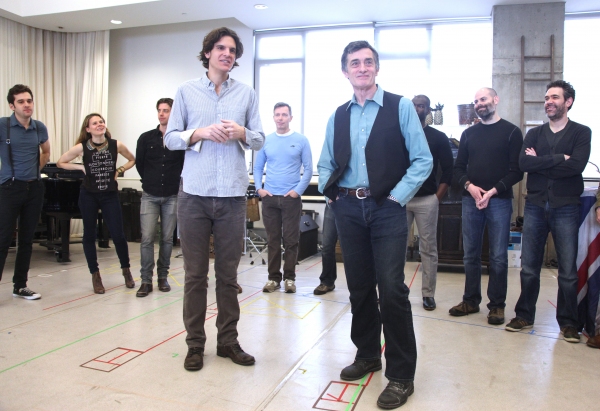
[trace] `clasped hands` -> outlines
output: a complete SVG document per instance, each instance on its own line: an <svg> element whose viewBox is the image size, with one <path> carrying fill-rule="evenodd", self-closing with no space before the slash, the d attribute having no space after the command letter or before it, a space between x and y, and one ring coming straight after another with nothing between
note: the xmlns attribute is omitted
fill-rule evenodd
<svg viewBox="0 0 600 411"><path fill-rule="evenodd" d="M235 139L244 140L246 135L245 131L245 127L238 125L234 120L221 120L221 124L213 124L203 128L199 128L194 131L191 138L193 143L201 139L210 140L219 143L225 143L229 140Z"/></svg>
<svg viewBox="0 0 600 411"><path fill-rule="evenodd" d="M476 206L479 210L481 210L487 207L489 203L489 199L494 195L498 193L495 187L487 191L471 183L468 187L467 190L475 200Z"/></svg>

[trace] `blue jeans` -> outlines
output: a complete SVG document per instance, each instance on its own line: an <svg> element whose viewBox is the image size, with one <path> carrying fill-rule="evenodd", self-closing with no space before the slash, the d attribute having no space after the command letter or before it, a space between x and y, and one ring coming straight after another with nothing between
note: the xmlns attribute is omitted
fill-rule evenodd
<svg viewBox="0 0 600 411"><path fill-rule="evenodd" d="M337 265L335 255L335 248L338 237L338 234L335 221L335 217L330 205L326 205L324 211L322 234L322 272L320 276L320 283L330 286L334 286L337 278Z"/></svg>
<svg viewBox="0 0 600 411"><path fill-rule="evenodd" d="M32 252L33 239L40 215L44 196L44 186L41 180L36 180L29 182L10 179L0 186L0 208L2 215L0 219L0 280L1 278L10 245L12 241L18 218L18 246L15 260L13 281L15 290L27 287L28 274Z"/></svg>
<svg viewBox="0 0 600 411"><path fill-rule="evenodd" d="M556 208L550 208L548 204L543 208L526 201L524 216L522 247L521 293L515 308L516 316L533 323L535 319L536 304L540 287L540 273L543 261L544 248L550 231L554 240L558 262L558 289L556 318L560 327L570 326L578 328L577 296L578 277L576 263L578 248L579 214L579 206L574 204Z"/></svg>
<svg viewBox="0 0 600 411"><path fill-rule="evenodd" d="M82 240L84 253L90 273L93 274L99 270L97 258L96 245L98 210L101 210L104 223L107 225L119 259L121 268L130 268L130 263L128 249L128 245L124 234L122 212L117 191L101 192L100 193L88 192L83 186L80 190L79 201L79 206L82 216L84 231Z"/></svg>
<svg viewBox="0 0 600 411"><path fill-rule="evenodd" d="M481 257L484 232L486 225L488 229L490 262L487 295L490 301L487 306L490 310L494 308L505 308L507 289L508 259L508 249L510 230L510 224L512 212L512 199L491 198L487 207L481 210L477 209L474 199L470 196L462 196L462 222L465 276L465 288L463 300L473 306L479 306L482 300L481 289L481 274L482 270Z"/></svg>
<svg viewBox="0 0 600 411"><path fill-rule="evenodd" d="M161 234L158 259L156 263L157 269L157 275L159 279L166 279L170 266L170 261L173 245L173 235L177 221L177 195L166 197L155 197L143 191L141 202L140 219L142 237L140 246L141 260L141 267L140 271L141 275L142 283L152 283L153 270L155 266L154 257L154 241L160 215L160 220Z"/></svg>
<svg viewBox="0 0 600 411"><path fill-rule="evenodd" d="M351 339L357 348L356 360L373 360L381 357L381 339L382 324L385 341L386 376L389 380L398 382L413 381L415 373L417 354L411 307L409 300L409 289L404 282L404 268L408 231L405 207L391 200L387 200L379 207L373 198L359 199L354 196L340 194L338 199L332 205L341 243L352 311ZM377 301L379 291L379 307Z"/></svg>

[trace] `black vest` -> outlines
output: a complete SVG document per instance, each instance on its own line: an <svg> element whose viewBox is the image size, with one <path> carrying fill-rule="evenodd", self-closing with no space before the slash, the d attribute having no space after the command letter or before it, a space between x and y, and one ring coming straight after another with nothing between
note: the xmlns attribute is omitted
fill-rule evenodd
<svg viewBox="0 0 600 411"><path fill-rule="evenodd" d="M383 105L379 109L376 117L365 149L366 162L371 194L378 205L382 204L393 189L406 173L409 165L409 157L404 138L400 130L400 125L398 108L401 96L383 91ZM339 188L337 182L344 172L351 157L350 132L350 111L346 102L336 110L334 122L334 141L333 145L334 159L338 167L332 174L325 186L323 194L333 201L337 198Z"/></svg>

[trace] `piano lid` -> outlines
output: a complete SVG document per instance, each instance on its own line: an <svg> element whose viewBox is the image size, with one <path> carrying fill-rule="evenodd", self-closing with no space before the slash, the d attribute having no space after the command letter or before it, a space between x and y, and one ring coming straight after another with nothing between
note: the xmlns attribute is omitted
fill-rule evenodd
<svg viewBox="0 0 600 411"><path fill-rule="evenodd" d="M57 167L56 163L47 163L45 167L41 169L41 174L46 174L50 178L75 179L83 179L86 175L80 170L67 170Z"/></svg>

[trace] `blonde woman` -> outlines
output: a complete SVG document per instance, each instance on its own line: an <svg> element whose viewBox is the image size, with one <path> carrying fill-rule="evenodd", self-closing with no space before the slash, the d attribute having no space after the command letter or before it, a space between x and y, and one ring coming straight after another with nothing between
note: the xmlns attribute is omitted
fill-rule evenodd
<svg viewBox="0 0 600 411"><path fill-rule="evenodd" d="M134 288L135 284L130 271L130 263L128 251L128 245L124 234L122 214L118 194L118 187L116 179L117 175L133 167L135 163L135 157L124 144L111 138L111 134L107 128L104 119L100 114L93 113L86 116L82 125L79 137L75 146L61 156L57 163L58 167L70 170L81 170L86 174L80 190L79 205L84 225L83 244L84 252L92 278L94 292L98 294L105 293L99 270L96 251L96 223L98 215L98 209L102 211L103 220L107 225L114 243L120 263L127 288ZM129 161L119 168L115 167L119 153ZM69 162L80 156L83 156L83 164L73 164Z"/></svg>

